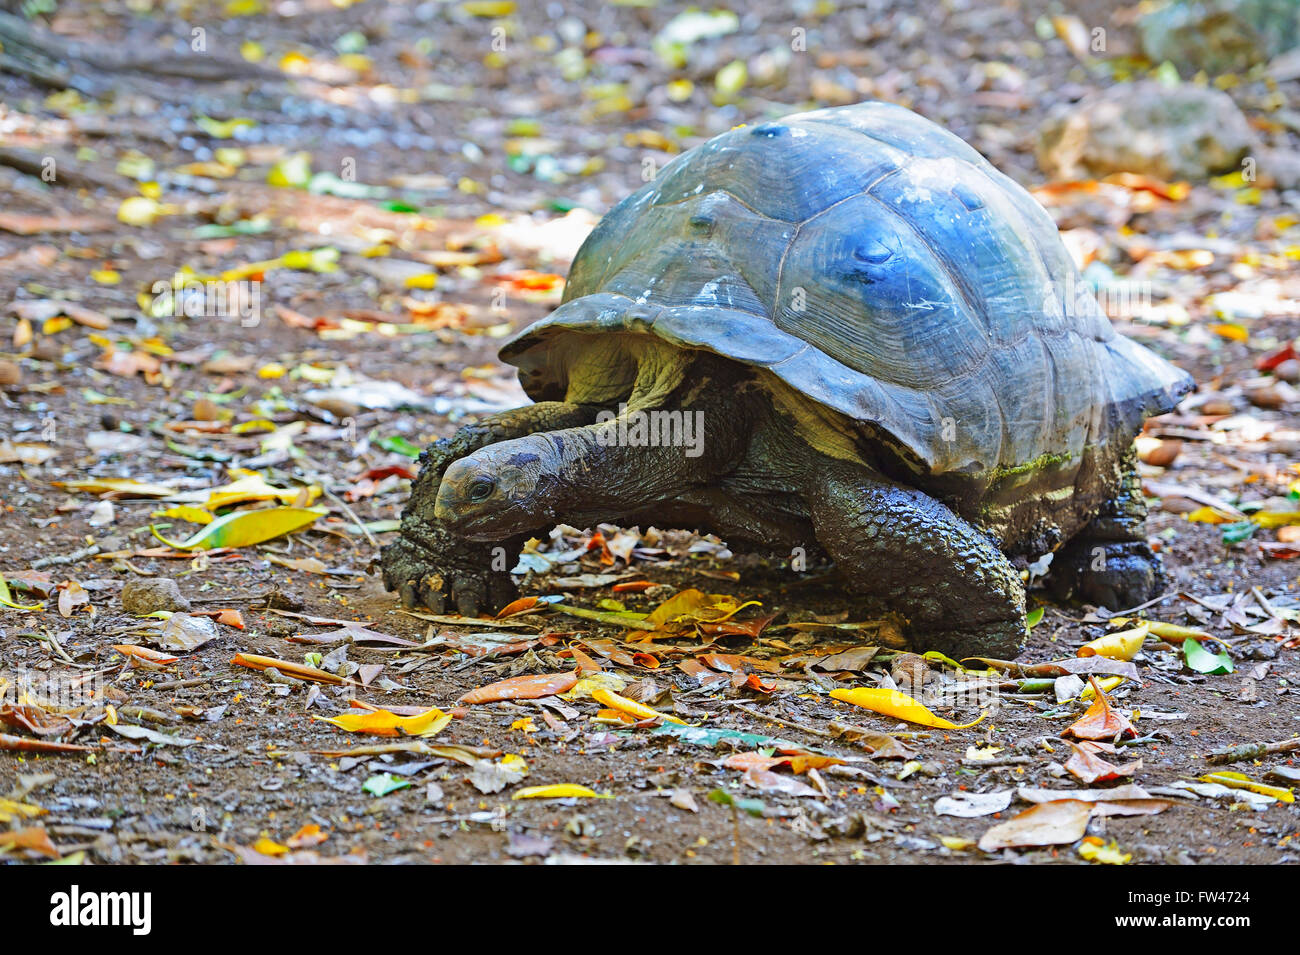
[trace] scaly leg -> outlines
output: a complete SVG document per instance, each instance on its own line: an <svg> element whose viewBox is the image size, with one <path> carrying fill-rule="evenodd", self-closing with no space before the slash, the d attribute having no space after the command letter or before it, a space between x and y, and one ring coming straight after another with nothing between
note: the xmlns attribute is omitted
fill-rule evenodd
<svg viewBox="0 0 1300 955"><path fill-rule="evenodd" d="M940 502L915 489L894 485L861 466L828 459L817 471L808 499L817 538L835 561L850 590L881 599L888 609L908 619L907 635L917 650L938 650L952 656L989 655L1012 658L1022 649L1026 636L1024 590L1018 573L992 541Z"/></svg>

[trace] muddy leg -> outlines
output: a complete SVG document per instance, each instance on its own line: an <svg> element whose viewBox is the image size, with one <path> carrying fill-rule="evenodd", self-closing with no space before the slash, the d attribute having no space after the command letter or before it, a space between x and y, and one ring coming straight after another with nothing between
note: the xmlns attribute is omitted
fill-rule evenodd
<svg viewBox="0 0 1300 955"><path fill-rule="evenodd" d="M896 486L857 466L837 462L824 468L808 497L817 537L836 563L851 590L876 597L908 621L907 635L917 650L938 650L952 656L987 655L1014 658L1026 639L1024 590L1018 573L990 539L938 501L917 490Z"/></svg>
<svg viewBox="0 0 1300 955"><path fill-rule="evenodd" d="M594 422L598 407L558 402L542 402L494 415L460 429L452 437L439 440L421 455L421 470L412 485L411 497L403 513L400 539L383 549L380 561L386 588L398 591L404 606L423 605L439 614L452 605L463 615L476 616L482 609L502 607L518 593L509 573L527 535L500 542L472 542L453 536L434 519L434 504L443 474L452 463L488 445L538 432L574 427Z"/></svg>

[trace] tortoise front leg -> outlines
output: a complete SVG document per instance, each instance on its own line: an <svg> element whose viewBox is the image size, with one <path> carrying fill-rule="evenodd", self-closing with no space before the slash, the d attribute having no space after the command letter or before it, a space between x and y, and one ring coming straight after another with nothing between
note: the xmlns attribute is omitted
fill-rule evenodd
<svg viewBox="0 0 1300 955"><path fill-rule="evenodd" d="M476 616L482 607L501 607L517 594L509 572L527 535L496 542L472 542L453 535L434 518L434 505L443 474L452 463L488 445L540 432L570 428L594 422L599 407L561 402L542 402L491 415L459 429L454 435L437 441L420 456L421 470L412 485L411 496L403 512L400 539L382 550L380 564L386 589L398 591L405 607L423 605L440 614L450 603L463 615Z"/></svg>
<svg viewBox="0 0 1300 955"><path fill-rule="evenodd" d="M818 540L835 561L850 590L880 599L888 609L908 620L907 636L917 650L938 650L956 658L973 655L1016 656L1026 640L1024 589L1019 574L989 538L937 500L915 489L895 486L857 464L825 461L807 498Z"/></svg>

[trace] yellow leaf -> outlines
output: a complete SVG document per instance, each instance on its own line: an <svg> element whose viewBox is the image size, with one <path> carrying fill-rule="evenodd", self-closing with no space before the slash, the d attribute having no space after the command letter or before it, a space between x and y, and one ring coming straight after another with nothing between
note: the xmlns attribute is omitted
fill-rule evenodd
<svg viewBox="0 0 1300 955"><path fill-rule="evenodd" d="M587 787L576 784L565 783L549 785L526 787L515 792L512 796L512 800L540 798L544 799L577 797L584 798L614 798L609 794L601 795Z"/></svg>
<svg viewBox="0 0 1300 955"><path fill-rule="evenodd" d="M218 120L202 115L196 118L195 123L205 132L212 137L220 139L230 139L240 128L251 128L256 126L258 122L249 118L239 117L226 120Z"/></svg>
<svg viewBox="0 0 1300 955"><path fill-rule="evenodd" d="M975 847L977 843L976 840L962 837L950 836L944 836L940 838L941 843L947 848L954 851L964 851Z"/></svg>
<svg viewBox="0 0 1300 955"><path fill-rule="evenodd" d="M288 370L283 364L272 362L260 367L257 371L258 377L264 379L276 379L284 376Z"/></svg>
<svg viewBox="0 0 1300 955"><path fill-rule="evenodd" d="M90 274L90 278L99 284L114 285L121 283L121 274L115 270L109 269L93 270Z"/></svg>
<svg viewBox="0 0 1300 955"><path fill-rule="evenodd" d="M736 598L723 594L707 594L692 588L680 592L662 603L645 618L645 622L651 624L657 629L669 629L669 623L692 623L698 621L714 623L727 620L746 607L762 605L757 601L738 602Z"/></svg>
<svg viewBox="0 0 1300 955"><path fill-rule="evenodd" d="M1184 515L1188 521L1216 524L1228 523L1233 519L1222 514L1217 510L1208 506L1202 506Z"/></svg>
<svg viewBox="0 0 1300 955"><path fill-rule="evenodd" d="M259 853L265 855L275 857L281 856L286 854L290 851L288 847L278 843L266 837L261 837L253 844L252 848Z"/></svg>
<svg viewBox="0 0 1300 955"><path fill-rule="evenodd" d="M360 713L346 713L333 718L313 716L313 720L327 722L349 732L359 732L382 736L432 736L442 731L451 720L451 715L436 708L415 716L403 717L386 710L379 710Z"/></svg>
<svg viewBox="0 0 1300 955"><path fill-rule="evenodd" d="M597 701L613 708L629 714L640 719L659 719L679 725L687 725L685 721L673 716L662 713L652 708L606 689L599 687L591 691L591 697Z"/></svg>
<svg viewBox="0 0 1300 955"><path fill-rule="evenodd" d="M151 516L157 518L167 518L185 521L202 525L210 524L214 519L214 515L200 508L186 505L179 505L153 512Z"/></svg>
<svg viewBox="0 0 1300 955"><path fill-rule="evenodd" d="M1126 661L1132 660L1141 649L1150 630L1150 625L1144 623L1132 629L1109 634L1085 644L1077 650L1077 657L1101 656L1110 659Z"/></svg>
<svg viewBox="0 0 1300 955"><path fill-rule="evenodd" d="M177 493L176 488L162 485L145 483L131 479L86 479L64 482L50 482L69 491L84 491L97 495L112 493L120 497L167 497Z"/></svg>
<svg viewBox="0 0 1300 955"><path fill-rule="evenodd" d="M927 726L944 729L967 729L980 723L988 716L987 711L973 722L959 725L937 716L913 698L899 691L886 688L842 688L831 691L830 696L835 699L865 708L884 715Z"/></svg>
<svg viewBox="0 0 1300 955"><path fill-rule="evenodd" d="M1109 676L1096 681L1098 685L1102 688L1103 692L1109 692L1117 687L1126 680L1121 676ZM1090 683L1079 695L1080 700L1092 698L1095 694L1092 686Z"/></svg>
<svg viewBox="0 0 1300 955"><path fill-rule="evenodd" d="M1283 526L1300 524L1300 511L1261 511L1250 515L1250 520L1262 528L1274 528Z"/></svg>
<svg viewBox="0 0 1300 955"><path fill-rule="evenodd" d="M44 814L48 811L39 806L5 798L0 798L0 822L8 823L18 819L34 817Z"/></svg>
<svg viewBox="0 0 1300 955"><path fill-rule="evenodd" d="M603 689L616 692L626 687L626 680L614 673L605 671L586 674L571 689L558 695L562 699L570 701L591 698L597 689Z"/></svg>
<svg viewBox="0 0 1300 955"><path fill-rule="evenodd" d="M140 227L145 227L151 225L160 217L172 214L176 211L175 207L160 203L155 199L144 196L133 196L123 200L118 209L117 216L118 220L128 225Z"/></svg>
<svg viewBox="0 0 1300 955"><path fill-rule="evenodd" d="M1246 790L1271 797L1286 803L1293 803L1295 799L1292 789L1272 786L1254 782L1243 773L1228 771L1208 773L1200 777L1202 781L1219 784L1230 788Z"/></svg>
<svg viewBox="0 0 1300 955"><path fill-rule="evenodd" d="M516 4L513 0L471 0L461 4L461 10L467 15L484 18L495 18L507 16L515 12Z"/></svg>
<svg viewBox="0 0 1300 955"><path fill-rule="evenodd" d="M267 176L267 183L272 186L294 188L305 188L312 177L311 156L308 152L299 152L286 157L273 165ZM282 59L280 68L285 69L285 63Z"/></svg>
<svg viewBox="0 0 1300 955"><path fill-rule="evenodd" d="M161 536L152 524L150 529L154 536L168 546L181 550L203 550L220 547L244 547L270 540L308 527L328 511L324 508L273 507L273 508L233 512L217 519L186 541L177 544Z"/></svg>
<svg viewBox="0 0 1300 955"><path fill-rule="evenodd" d="M1128 863L1131 858L1131 854L1122 852L1119 848L1117 841L1113 840L1108 844L1104 844L1100 838L1093 836L1084 838L1077 851L1080 857L1088 861L1101 864L1120 865Z"/></svg>
<svg viewBox="0 0 1300 955"><path fill-rule="evenodd" d="M1246 327L1238 323L1221 322L1212 324L1209 328L1221 337L1238 342L1246 342L1249 338L1249 332Z"/></svg>
<svg viewBox="0 0 1300 955"><path fill-rule="evenodd" d="M211 512L236 504L254 501L275 500L285 505L302 503L304 494L306 504L311 505L321 494L321 488L316 485L293 488L277 488L266 482L258 472L237 470L231 473L243 475L231 483L211 490L202 506Z"/></svg>

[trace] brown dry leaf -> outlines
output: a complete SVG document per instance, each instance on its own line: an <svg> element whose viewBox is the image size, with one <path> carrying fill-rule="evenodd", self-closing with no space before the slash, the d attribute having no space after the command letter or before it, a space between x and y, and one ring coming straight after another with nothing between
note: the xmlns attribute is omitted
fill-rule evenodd
<svg viewBox="0 0 1300 955"><path fill-rule="evenodd" d="M745 784L764 792L776 792L799 797L809 797L820 798L821 793L809 786L790 776L786 776L756 767L750 767L741 779Z"/></svg>
<svg viewBox="0 0 1300 955"><path fill-rule="evenodd" d="M71 617L76 608L90 605L89 595L78 581L68 580L59 585L58 609L60 614L65 618Z"/></svg>
<svg viewBox="0 0 1300 955"><path fill-rule="evenodd" d="M1065 764L1065 769L1082 783L1089 784L1108 781L1127 776L1131 776L1143 766L1140 759L1118 767L1081 747L1072 745L1075 752Z"/></svg>
<svg viewBox="0 0 1300 955"><path fill-rule="evenodd" d="M1136 737L1136 732L1127 717L1115 711L1094 677L1090 676L1089 681L1092 686L1095 696L1094 702L1080 719L1066 729L1065 732L1079 739L1090 740L1112 740L1118 737Z"/></svg>
<svg viewBox="0 0 1300 955"><path fill-rule="evenodd" d="M867 749L873 759L897 759L910 760L919 752L893 736L857 726L836 721L828 724L828 729L836 736Z"/></svg>
<svg viewBox="0 0 1300 955"><path fill-rule="evenodd" d="M980 839L978 845L981 850L991 852L1005 848L1070 844L1083 837L1093 810L1093 804L1078 800L1058 800L1039 804L1007 821L991 827Z"/></svg>

